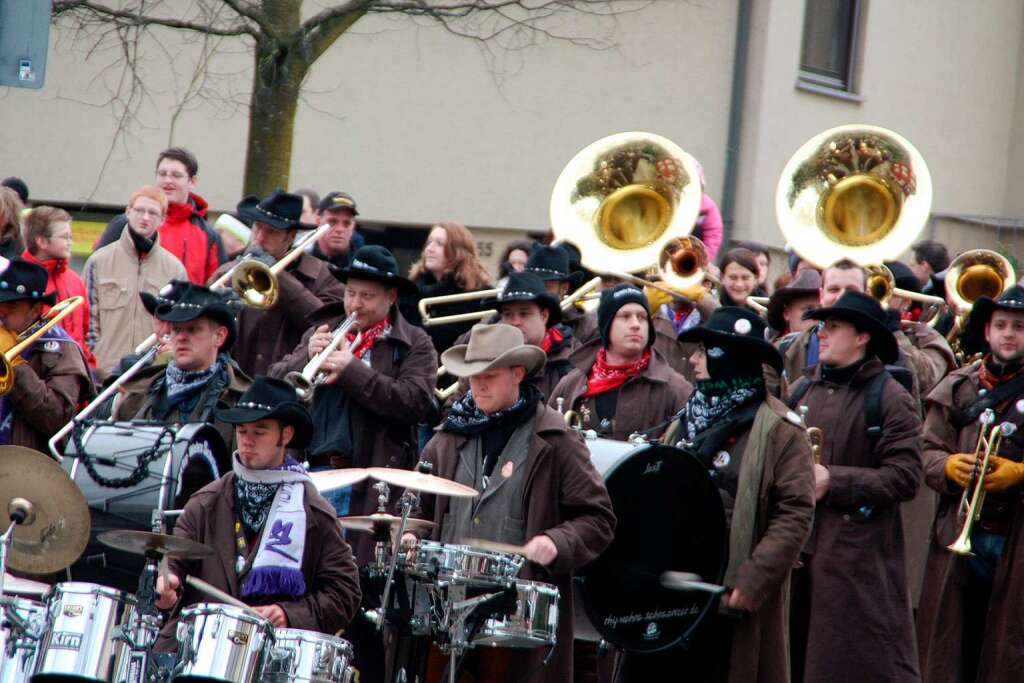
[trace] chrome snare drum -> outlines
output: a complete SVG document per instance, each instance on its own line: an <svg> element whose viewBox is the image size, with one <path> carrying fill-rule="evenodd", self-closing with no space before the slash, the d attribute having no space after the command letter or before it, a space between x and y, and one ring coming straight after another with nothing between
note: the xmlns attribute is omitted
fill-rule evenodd
<svg viewBox="0 0 1024 683"><path fill-rule="evenodd" d="M32 682L61 681L73 678L77 680L102 682L111 680L121 658L128 654L127 644L118 638L122 626L130 624L133 618L136 600L133 595L109 587L88 583L70 582L55 585L46 595L45 632L40 640Z"/></svg>
<svg viewBox="0 0 1024 683"><path fill-rule="evenodd" d="M354 673L352 666L353 651L350 643L342 638L312 631L296 629L277 629L275 633L276 644L264 669L262 680L266 683L350 683Z"/></svg>
<svg viewBox="0 0 1024 683"><path fill-rule="evenodd" d="M470 643L474 646L492 646L514 648L526 648L546 646L553 646L556 642L559 594L558 588L550 584L521 580L516 580L515 585L517 593L515 612L504 616L494 616L487 619Z"/></svg>
<svg viewBox="0 0 1024 683"><path fill-rule="evenodd" d="M417 578L429 580L438 579L460 584L488 586L503 585L516 579L524 559L515 555L481 550L462 545L452 545L429 541L424 541L417 545L414 559L404 565L406 573Z"/></svg>
<svg viewBox="0 0 1024 683"><path fill-rule="evenodd" d="M182 610L177 629L177 638L180 650L180 661L172 681L222 681L226 683L250 683L260 680L265 660L274 643L274 631L269 621L249 611L233 606L209 603L198 603Z"/></svg>
<svg viewBox="0 0 1024 683"><path fill-rule="evenodd" d="M38 651L38 642L32 635L39 635L44 629L46 609L43 603L15 597L4 608L5 612L14 611L18 619L24 622L29 632L25 634L20 632L12 626L10 617L5 618L0 630L0 683L21 683L28 680L32 672Z"/></svg>

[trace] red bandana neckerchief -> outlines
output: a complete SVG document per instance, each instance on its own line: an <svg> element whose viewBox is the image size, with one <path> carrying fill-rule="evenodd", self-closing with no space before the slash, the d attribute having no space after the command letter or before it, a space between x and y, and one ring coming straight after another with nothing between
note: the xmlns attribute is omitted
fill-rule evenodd
<svg viewBox="0 0 1024 683"><path fill-rule="evenodd" d="M359 347L354 350L353 354L356 358L361 359L372 349L375 344L390 328L390 320L386 317L366 330L362 331L362 338ZM350 332L346 335L346 339L349 344L356 339L356 332Z"/></svg>
<svg viewBox="0 0 1024 683"><path fill-rule="evenodd" d="M556 324L546 330L545 336L542 340L541 345L542 350L546 353L550 353L551 349L561 345L565 339L564 335L560 330Z"/></svg>
<svg viewBox="0 0 1024 683"><path fill-rule="evenodd" d="M607 361L606 349L601 348L598 352L596 360L590 372L587 391L583 394L583 398L590 398L619 388L631 377L639 374L647 368L650 362L651 354L649 348L645 351L640 359L632 363L624 365L610 365Z"/></svg>
<svg viewBox="0 0 1024 683"><path fill-rule="evenodd" d="M998 386L1014 379L1023 371L1021 370L1003 375L995 375L988 369L988 363L992 358L991 354L987 354L981 362L979 372L979 383L984 390L989 391ZM1004 413L1010 402L1017 397L1011 397L994 407L998 415Z"/></svg>

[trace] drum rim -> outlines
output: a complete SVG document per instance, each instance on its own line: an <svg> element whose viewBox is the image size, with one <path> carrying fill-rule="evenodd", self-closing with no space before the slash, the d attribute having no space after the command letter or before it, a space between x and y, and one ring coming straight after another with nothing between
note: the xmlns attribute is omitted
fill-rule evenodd
<svg viewBox="0 0 1024 683"><path fill-rule="evenodd" d="M182 608L179 619L183 621L188 617L194 616L218 614L227 616L256 625L265 625L273 630L270 620L237 606L219 603L200 602Z"/></svg>
<svg viewBox="0 0 1024 683"><path fill-rule="evenodd" d="M44 604L60 595L99 595L120 602L135 604L137 600L136 596L132 593L101 584L72 581L54 584L47 592L44 597ZM90 590L69 590L64 587L80 587L89 586Z"/></svg>
<svg viewBox="0 0 1024 683"><path fill-rule="evenodd" d="M339 636L313 631L308 629L286 628L275 629L275 639L278 645L288 641L305 641L318 642L329 641L347 650L351 653L353 651L353 647L351 643L345 639Z"/></svg>

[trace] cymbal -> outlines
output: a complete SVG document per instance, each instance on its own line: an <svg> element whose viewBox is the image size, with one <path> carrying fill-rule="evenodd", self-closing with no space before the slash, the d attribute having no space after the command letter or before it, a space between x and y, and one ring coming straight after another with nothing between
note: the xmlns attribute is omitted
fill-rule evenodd
<svg viewBox="0 0 1024 683"><path fill-rule="evenodd" d="M91 520L87 503L83 495L60 465L52 458L36 450L19 446L0 446L0 526L5 532L10 526L9 513L17 510L26 513L26 521L15 528L6 566L17 571L30 574L48 574L65 568L77 560L88 544Z"/></svg>
<svg viewBox="0 0 1024 683"><path fill-rule="evenodd" d="M349 468L345 469L340 469L317 471L308 473L310 478L318 491L322 493L351 486L364 480L368 477L367 469L359 468Z"/></svg>
<svg viewBox="0 0 1024 683"><path fill-rule="evenodd" d="M452 497L476 497L480 495L478 491L468 486L438 476L402 469L373 467L366 470L369 476L392 485L417 491Z"/></svg>
<svg viewBox="0 0 1024 683"><path fill-rule="evenodd" d="M134 554L145 555L150 552L162 555L168 555L183 559L197 559L214 555L214 550L207 545L181 537L136 530L110 530L97 535L97 540L104 545L115 549Z"/></svg>
<svg viewBox="0 0 1024 683"><path fill-rule="evenodd" d="M402 518L386 513L375 513L368 516L361 516L339 517L338 522L341 528L358 531L373 532L380 528L389 528L394 531L398 529ZM410 518L406 524L405 531L410 531L430 529L435 526L432 521Z"/></svg>
<svg viewBox="0 0 1024 683"><path fill-rule="evenodd" d="M3 594L10 595L25 595L40 596L47 592L51 586L48 584L14 576L5 572L3 579Z"/></svg>

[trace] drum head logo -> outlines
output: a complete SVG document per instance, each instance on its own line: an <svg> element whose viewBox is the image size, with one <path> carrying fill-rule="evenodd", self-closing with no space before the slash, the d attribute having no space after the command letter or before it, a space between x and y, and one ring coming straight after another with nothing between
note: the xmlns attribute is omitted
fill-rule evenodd
<svg viewBox="0 0 1024 683"><path fill-rule="evenodd" d="M239 631L229 630L227 635L229 640L236 645L243 646L247 645L249 638L249 634Z"/></svg>
<svg viewBox="0 0 1024 683"><path fill-rule="evenodd" d="M729 464L731 460L731 456L728 452L723 450L718 452L712 462L715 467L720 469L725 467Z"/></svg>
<svg viewBox="0 0 1024 683"><path fill-rule="evenodd" d="M54 632L50 640L49 646L58 649L79 650L82 642L82 634L73 632L62 631Z"/></svg>
<svg viewBox="0 0 1024 683"><path fill-rule="evenodd" d="M84 612L84 608L82 605L74 604L68 604L63 607L63 613L65 617L73 618L80 617Z"/></svg>
<svg viewBox="0 0 1024 683"><path fill-rule="evenodd" d="M652 621L648 624L646 628L643 636L645 640L656 640L660 635L660 631L656 623Z"/></svg>

